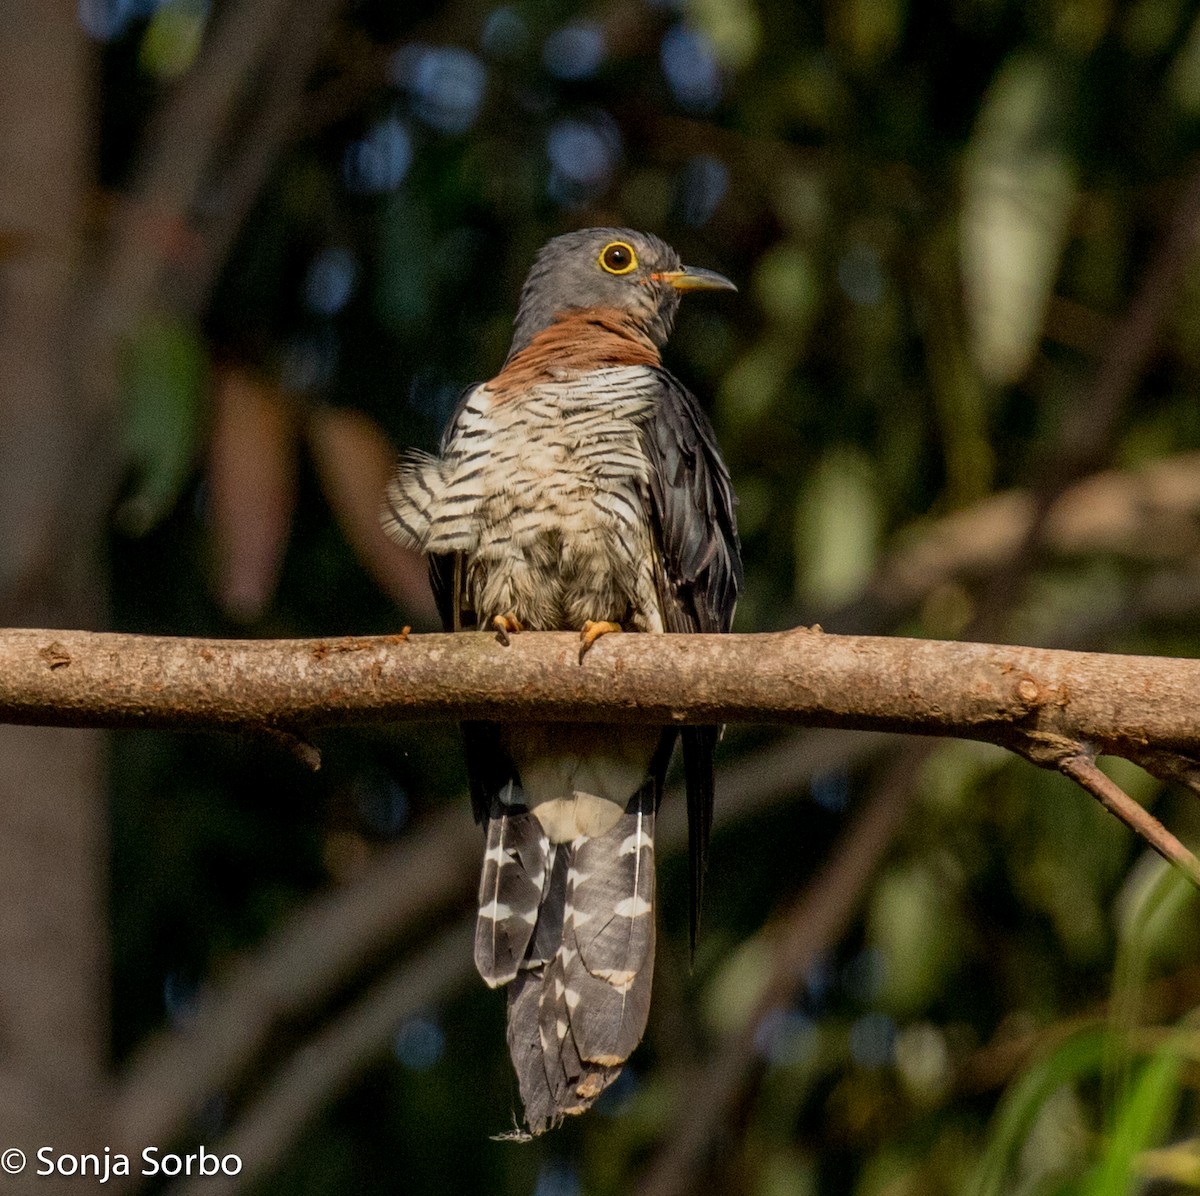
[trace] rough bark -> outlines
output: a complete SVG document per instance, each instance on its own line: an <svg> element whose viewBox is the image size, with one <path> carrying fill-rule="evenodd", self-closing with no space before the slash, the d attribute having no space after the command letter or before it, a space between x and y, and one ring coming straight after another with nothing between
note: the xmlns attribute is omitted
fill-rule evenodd
<svg viewBox="0 0 1200 1196"><path fill-rule="evenodd" d="M75 726L295 730L333 724L497 717L523 720L701 724L719 720L786 723L965 737L1045 752L1076 751L1081 741L1111 754L1141 757L1151 748L1184 755L1200 754L1200 661L887 637L848 637L809 631L720 636L609 636L597 643L580 664L578 637L556 633L515 635L506 649L489 634L389 636L265 641L196 639L20 629L0 632L0 721Z"/></svg>

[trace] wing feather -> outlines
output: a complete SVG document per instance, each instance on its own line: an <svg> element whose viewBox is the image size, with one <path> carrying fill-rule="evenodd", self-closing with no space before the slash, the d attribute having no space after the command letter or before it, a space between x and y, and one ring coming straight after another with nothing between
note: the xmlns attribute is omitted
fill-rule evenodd
<svg viewBox="0 0 1200 1196"><path fill-rule="evenodd" d="M660 399L643 430L643 447L651 466L649 494L660 604L667 632L728 632L744 577L735 514L736 500L727 468L721 456L710 421L693 396L666 370L657 370L661 383ZM697 934L713 802L713 755L719 732L718 727L687 727L680 734L684 757L689 825L690 934L693 951Z"/></svg>

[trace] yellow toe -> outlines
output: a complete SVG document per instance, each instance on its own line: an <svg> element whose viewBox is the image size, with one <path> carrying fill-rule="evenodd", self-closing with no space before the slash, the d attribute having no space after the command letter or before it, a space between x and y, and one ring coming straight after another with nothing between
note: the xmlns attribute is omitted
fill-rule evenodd
<svg viewBox="0 0 1200 1196"><path fill-rule="evenodd" d="M623 630L618 623L607 621L597 621L587 620L584 624L580 634L581 643L579 657L581 663L586 653L599 638L606 634L619 633Z"/></svg>
<svg viewBox="0 0 1200 1196"><path fill-rule="evenodd" d="M522 632L525 629L513 611L504 614L495 616L492 620L492 626L500 643L506 647L510 645L510 635Z"/></svg>

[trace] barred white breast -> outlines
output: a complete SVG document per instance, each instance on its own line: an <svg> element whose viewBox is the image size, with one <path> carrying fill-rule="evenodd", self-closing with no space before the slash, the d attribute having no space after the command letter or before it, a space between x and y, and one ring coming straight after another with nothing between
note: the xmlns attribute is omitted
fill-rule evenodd
<svg viewBox="0 0 1200 1196"><path fill-rule="evenodd" d="M654 555L647 521L649 470L639 428L650 413L660 384L652 370L640 365L608 368L536 386L519 398L498 400L486 384L476 387L464 404L441 457L412 457L389 486L390 533L399 541L428 554L464 553L471 603L484 627L496 616L512 613L529 630L579 630L587 620L610 621L645 631L663 631L653 571Z"/></svg>

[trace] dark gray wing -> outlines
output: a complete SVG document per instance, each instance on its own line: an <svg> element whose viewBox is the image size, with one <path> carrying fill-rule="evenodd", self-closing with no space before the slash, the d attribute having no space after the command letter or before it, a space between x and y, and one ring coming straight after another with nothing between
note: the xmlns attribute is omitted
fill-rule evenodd
<svg viewBox="0 0 1200 1196"><path fill-rule="evenodd" d="M643 427L642 442L651 466L650 497L660 601L667 632L728 632L744 577L734 509L736 498L710 422L693 396L666 371L658 370L662 390L653 415ZM714 797L713 758L719 727L687 727L681 731L689 821L690 934L693 951L697 932Z"/></svg>

